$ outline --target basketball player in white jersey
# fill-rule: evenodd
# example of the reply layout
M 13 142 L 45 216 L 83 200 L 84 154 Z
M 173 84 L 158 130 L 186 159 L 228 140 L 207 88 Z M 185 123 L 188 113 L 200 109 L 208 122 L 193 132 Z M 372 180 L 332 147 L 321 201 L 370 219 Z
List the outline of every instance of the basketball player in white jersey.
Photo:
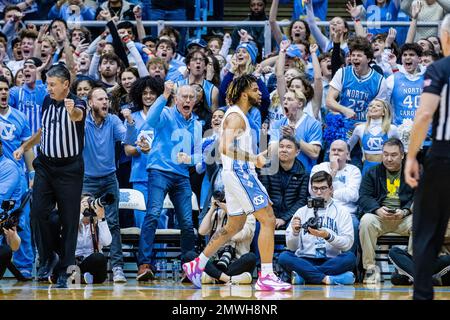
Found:
M 183 268 L 187 276 L 196 287 L 201 288 L 201 275 L 210 257 L 224 244 L 243 228 L 248 214 L 253 214 L 260 223 L 261 228 L 258 240 L 258 244 L 261 260 L 261 271 L 255 286 L 256 290 L 269 291 L 283 291 L 291 289 L 291 285 L 283 282 L 274 274 L 272 264 L 274 245 L 275 218 L 270 201 L 266 190 L 259 180 L 255 171 L 255 166 L 261 168 L 266 164 L 265 152 L 255 155 L 252 151 L 252 136 L 246 114 L 252 106 L 259 105 L 261 101 L 261 93 L 256 82 L 256 78 L 251 75 L 244 75 L 233 80 L 227 91 L 227 102 L 232 105 L 226 112 L 222 123 L 219 149 L 223 165 L 222 177 L 225 189 L 225 193 L 228 215 L 228 219 L 226 225 L 213 235 L 204 251 L 193 261 L 183 264 Z

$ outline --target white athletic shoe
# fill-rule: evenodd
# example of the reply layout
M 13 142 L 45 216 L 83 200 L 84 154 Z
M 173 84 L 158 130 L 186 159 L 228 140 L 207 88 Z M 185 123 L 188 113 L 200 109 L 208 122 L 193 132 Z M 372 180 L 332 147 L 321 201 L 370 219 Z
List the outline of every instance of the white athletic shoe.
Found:
M 252 280 L 252 275 L 248 272 L 244 272 L 240 274 L 235 276 L 231 276 L 230 279 L 230 284 L 251 284 L 253 279 Z

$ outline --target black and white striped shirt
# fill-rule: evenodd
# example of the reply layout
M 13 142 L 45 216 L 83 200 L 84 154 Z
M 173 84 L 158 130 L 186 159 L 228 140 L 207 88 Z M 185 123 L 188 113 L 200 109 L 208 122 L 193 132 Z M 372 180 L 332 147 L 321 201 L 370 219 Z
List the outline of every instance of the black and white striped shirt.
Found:
M 81 154 L 84 146 L 84 131 L 86 112 L 86 103 L 73 94 L 69 94 L 67 98 L 75 100 L 75 107 L 80 108 L 83 112 L 83 120 L 76 122 L 72 121 L 64 105 L 64 101 L 58 101 L 52 100 L 48 94 L 44 100 L 42 108 L 42 119 L 40 147 L 41 153 L 47 157 L 52 158 L 61 159 L 73 157 Z
M 450 142 L 450 56 L 437 61 L 428 67 L 426 73 L 425 73 L 424 88 L 423 92 L 425 92 L 437 95 L 441 97 L 440 103 L 438 108 L 434 115 L 433 120 L 432 136 L 434 141 Z

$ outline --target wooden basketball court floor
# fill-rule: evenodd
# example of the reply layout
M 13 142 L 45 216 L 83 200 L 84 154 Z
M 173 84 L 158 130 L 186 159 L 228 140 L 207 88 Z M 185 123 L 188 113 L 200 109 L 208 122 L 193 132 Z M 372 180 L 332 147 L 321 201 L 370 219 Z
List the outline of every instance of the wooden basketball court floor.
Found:
M 253 285 L 205 285 L 200 289 L 196 289 L 190 284 L 157 281 L 144 283 L 139 283 L 133 279 L 129 279 L 127 284 L 114 284 L 110 281 L 100 285 L 73 285 L 66 289 L 58 289 L 51 285 L 34 281 L 28 282 L 18 282 L 14 280 L 0 280 L 0 300 L 410 300 L 412 296 L 412 286 L 393 286 L 388 281 L 375 285 L 333 286 L 311 285 L 302 285 L 294 286 L 292 291 L 284 292 L 267 292 L 255 291 Z M 450 300 L 450 287 L 435 287 L 435 300 Z

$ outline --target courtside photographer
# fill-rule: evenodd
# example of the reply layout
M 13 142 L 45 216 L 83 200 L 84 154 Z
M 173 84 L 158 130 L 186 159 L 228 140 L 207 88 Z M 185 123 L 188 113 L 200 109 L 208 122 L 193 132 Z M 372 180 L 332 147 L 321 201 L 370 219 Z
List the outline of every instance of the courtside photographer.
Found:
M 82 194 L 80 209 L 80 218 L 78 230 L 77 244 L 75 253 L 77 265 L 79 266 L 82 276 L 82 281 L 87 284 L 98 283 L 103 283 L 107 277 L 107 260 L 102 251 L 102 246 L 107 246 L 111 244 L 112 238 L 105 216 L 105 211 L 104 206 L 110 204 L 114 201 L 112 194 L 106 194 L 101 197 L 96 199 L 89 193 Z
M 356 280 L 352 271 L 356 263 L 356 258 L 352 251 L 347 251 L 353 246 L 354 235 L 351 216 L 346 208 L 336 203 L 332 197 L 333 193 L 332 176 L 323 170 L 312 175 L 310 181 L 313 198 L 308 199 L 308 205 L 301 208 L 295 213 L 286 231 L 286 242 L 288 250 L 280 254 L 278 263 L 291 277 L 292 284 L 304 284 L 351 285 Z

